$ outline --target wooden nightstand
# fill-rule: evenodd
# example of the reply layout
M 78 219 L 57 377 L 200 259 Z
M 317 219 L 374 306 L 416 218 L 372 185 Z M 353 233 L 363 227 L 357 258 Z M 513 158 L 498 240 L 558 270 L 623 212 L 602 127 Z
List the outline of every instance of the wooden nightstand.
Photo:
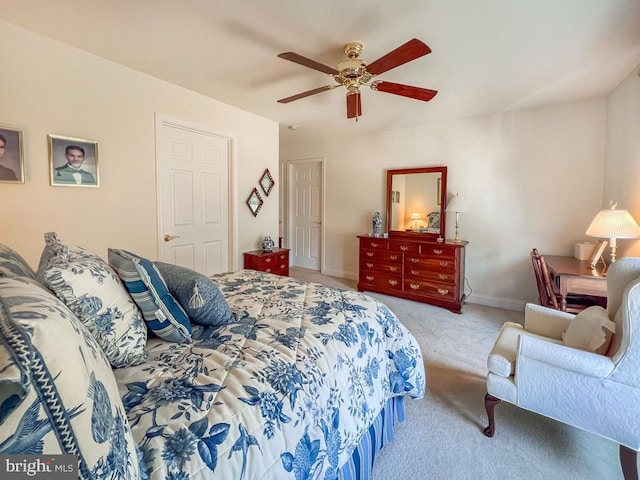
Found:
M 244 269 L 251 269 L 285 276 L 289 276 L 289 255 L 290 249 L 275 248 L 272 252 L 264 252 L 261 250 L 256 250 L 244 253 Z

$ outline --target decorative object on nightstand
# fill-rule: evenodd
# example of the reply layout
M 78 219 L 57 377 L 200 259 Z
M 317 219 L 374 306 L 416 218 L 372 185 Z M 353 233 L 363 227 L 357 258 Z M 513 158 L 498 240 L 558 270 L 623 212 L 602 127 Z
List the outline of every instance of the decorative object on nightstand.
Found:
M 455 243 L 459 243 L 461 242 L 458 236 L 459 222 L 459 213 L 469 212 L 468 206 L 463 196 L 457 193 L 449 202 L 446 208 L 446 212 L 455 212 L 455 237 L 453 241 Z
M 382 222 L 382 218 L 380 212 L 374 212 L 372 219 L 372 234 L 377 237 L 382 235 L 383 231 Z
M 418 220 L 421 218 L 419 213 L 417 212 L 415 212 L 411 214 L 411 218 L 414 222 L 414 230 L 418 230 Z
M 275 242 L 273 240 L 270 236 L 265 236 L 262 242 L 262 249 L 263 253 L 272 252 L 275 246 Z
M 616 210 L 617 203 L 611 200 L 610 205 L 610 209 L 601 210 L 595 217 L 586 231 L 586 235 L 601 238 L 606 238 L 610 239 L 610 263 L 616 262 L 617 239 L 628 239 L 640 237 L 640 228 L 630 213 L 626 210 Z

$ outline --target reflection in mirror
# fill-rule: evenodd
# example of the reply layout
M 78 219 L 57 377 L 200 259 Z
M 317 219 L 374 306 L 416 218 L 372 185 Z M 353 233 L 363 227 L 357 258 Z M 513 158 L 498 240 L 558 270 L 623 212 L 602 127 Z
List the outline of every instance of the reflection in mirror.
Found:
M 275 182 L 269 170 L 267 168 L 260 180 L 260 185 L 266 196 L 269 196 L 270 193 L 275 184 Z
M 255 217 L 258 213 L 260 209 L 264 202 L 259 193 L 257 189 L 258 188 L 254 188 L 251 194 L 247 200 L 247 204 Z
M 390 234 L 417 235 L 444 238 L 444 210 L 446 199 L 446 183 L 447 167 L 427 167 L 413 169 L 387 170 L 387 226 Z

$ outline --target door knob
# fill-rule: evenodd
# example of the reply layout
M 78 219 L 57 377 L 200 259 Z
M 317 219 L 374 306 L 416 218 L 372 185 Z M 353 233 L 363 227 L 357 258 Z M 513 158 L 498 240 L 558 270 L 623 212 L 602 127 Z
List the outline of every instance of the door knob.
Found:
M 169 242 L 175 239 L 180 238 L 180 236 L 174 236 L 167 234 L 166 233 L 163 237 L 163 238 L 165 242 Z

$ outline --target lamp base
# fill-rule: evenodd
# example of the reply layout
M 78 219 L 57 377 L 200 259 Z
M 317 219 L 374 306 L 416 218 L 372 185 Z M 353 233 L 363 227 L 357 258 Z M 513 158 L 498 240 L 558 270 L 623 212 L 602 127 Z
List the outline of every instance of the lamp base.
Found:
M 459 239 L 458 234 L 459 225 L 458 218 L 458 212 L 456 212 L 455 234 L 455 236 L 453 240 L 453 243 L 460 243 L 463 242 Z

